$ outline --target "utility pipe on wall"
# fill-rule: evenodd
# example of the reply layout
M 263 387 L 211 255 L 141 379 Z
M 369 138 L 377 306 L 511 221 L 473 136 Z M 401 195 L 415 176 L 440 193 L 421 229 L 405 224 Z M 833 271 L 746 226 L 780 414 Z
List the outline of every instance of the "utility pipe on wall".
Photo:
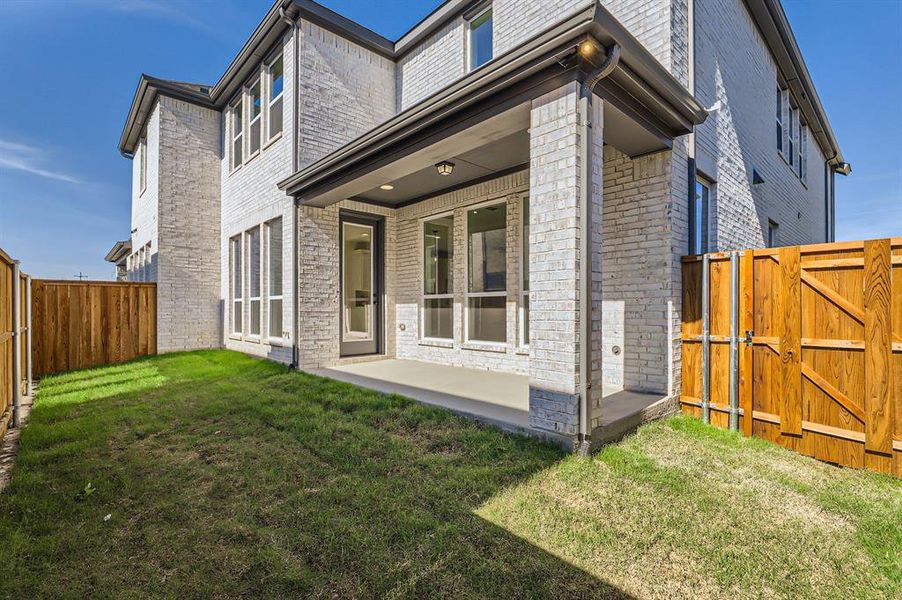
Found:
M 580 343 L 580 376 L 578 450 L 580 454 L 586 455 L 589 450 L 591 428 L 589 423 L 588 408 L 591 393 L 592 337 L 592 237 L 592 183 L 591 178 L 593 145 L 591 139 L 593 125 L 591 120 L 594 89 L 600 81 L 609 75 L 619 63 L 621 52 L 620 46 L 615 43 L 610 47 L 605 49 L 605 60 L 598 68 L 587 74 L 580 87 L 579 109 L 580 131 L 580 257 L 580 288 L 579 311 L 582 333 Z M 580 45 L 579 54 L 588 60 L 599 49 L 594 40 L 586 40 Z
M 293 53 L 292 108 L 292 133 L 290 137 L 292 144 L 292 173 L 296 173 L 299 165 L 298 130 L 299 118 L 299 53 L 299 29 L 297 21 L 287 15 L 284 7 L 280 7 L 280 16 L 291 29 Z M 292 199 L 292 280 L 293 284 L 292 295 L 293 303 L 292 316 L 293 322 L 292 359 L 291 368 L 298 368 L 300 363 L 299 336 L 299 266 L 299 254 L 298 250 L 299 240 L 298 224 L 299 218 L 299 209 L 297 199 Z

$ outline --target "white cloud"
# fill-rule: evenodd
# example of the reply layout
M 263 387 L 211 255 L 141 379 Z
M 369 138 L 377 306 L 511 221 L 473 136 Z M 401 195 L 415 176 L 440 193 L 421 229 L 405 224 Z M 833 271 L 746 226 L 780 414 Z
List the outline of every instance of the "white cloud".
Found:
M 198 2 L 176 2 L 161 0 L 75 0 L 80 4 L 89 7 L 123 13 L 148 16 L 188 26 L 208 33 L 213 30 L 210 24 L 201 18 L 190 13 L 198 11 Z
M 7 140 L 0 138 L 0 168 L 21 171 L 44 178 L 73 183 L 83 183 L 77 178 L 65 173 L 49 169 L 43 165 L 46 161 L 44 152 L 39 148 Z

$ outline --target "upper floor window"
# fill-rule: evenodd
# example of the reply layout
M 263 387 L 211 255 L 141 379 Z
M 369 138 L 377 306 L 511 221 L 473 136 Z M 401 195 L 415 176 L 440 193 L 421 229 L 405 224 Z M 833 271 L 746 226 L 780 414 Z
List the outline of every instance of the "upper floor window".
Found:
M 249 157 L 253 156 L 261 149 L 262 119 L 262 99 L 261 82 L 259 79 L 248 88 L 249 118 Z
M 283 126 L 283 101 L 284 83 L 283 60 L 282 55 L 273 60 L 268 67 L 268 80 L 269 84 L 268 95 L 269 100 L 268 113 L 268 139 L 271 139 L 282 132 Z
M 689 253 L 692 255 L 704 254 L 708 249 L 708 220 L 710 197 L 711 184 L 700 177 L 696 177 L 695 188 L 695 193 L 690 208 L 690 244 Z
M 768 220 L 768 233 L 767 244 L 769 248 L 773 248 L 779 246 L 779 224 L 772 220 Z
M 776 123 L 777 145 L 778 151 L 783 152 L 784 138 L 783 114 L 784 98 L 784 91 L 778 87 L 777 90 L 776 115 Z
M 797 111 L 791 107 L 788 114 L 789 118 L 788 125 L 788 129 L 789 133 L 788 138 L 788 161 L 791 167 L 795 165 L 795 155 L 797 144 L 796 138 L 795 138 L 797 131 L 795 123 L 797 119 Z
M 232 170 L 238 167 L 242 164 L 243 158 L 243 105 L 240 97 L 238 101 L 232 108 Z
M 468 24 L 468 37 L 469 69 L 472 70 L 477 68 L 489 61 L 493 58 L 493 14 L 491 4 L 486 9 L 479 13 L 470 20 Z
M 140 193 L 145 192 L 147 181 L 147 141 L 145 136 L 140 139 L 139 144 L 139 173 Z
M 798 133 L 798 138 L 796 164 L 797 173 L 800 179 L 804 182 L 806 177 L 805 168 L 805 164 L 807 140 L 807 128 L 803 121 L 799 118 Z

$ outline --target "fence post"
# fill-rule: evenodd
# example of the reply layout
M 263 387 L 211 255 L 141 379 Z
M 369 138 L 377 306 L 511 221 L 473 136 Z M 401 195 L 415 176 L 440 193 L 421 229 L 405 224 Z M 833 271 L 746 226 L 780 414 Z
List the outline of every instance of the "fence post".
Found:
M 739 401 L 739 271 L 739 252 L 733 251 L 730 255 L 730 267 L 731 271 L 730 288 L 730 345 L 729 408 L 729 428 L 733 431 L 738 431 Z
M 21 298 L 20 265 L 19 261 L 13 261 L 12 285 L 13 299 L 12 305 L 13 311 L 12 340 L 13 346 L 13 364 L 12 368 L 13 396 L 12 428 L 19 427 L 21 396 L 21 384 L 22 380 L 21 367 L 21 346 L 20 342 L 21 328 Z
M 702 291 L 701 295 L 702 309 L 702 392 L 701 405 L 702 419 L 704 423 L 710 423 L 710 256 L 706 252 L 703 256 L 702 265 Z
M 26 391 L 26 395 L 30 397 L 33 395 L 33 375 L 32 338 L 32 280 L 30 275 L 26 277 L 26 296 L 25 301 L 26 323 Z
M 740 354 L 740 383 L 739 400 L 744 414 L 742 430 L 747 437 L 753 435 L 754 409 L 753 387 L 754 383 L 754 354 L 752 340 L 754 333 L 754 251 L 746 250 L 742 255 L 740 263 L 740 276 L 742 292 L 740 296 L 740 332 L 745 332 L 745 343 Z

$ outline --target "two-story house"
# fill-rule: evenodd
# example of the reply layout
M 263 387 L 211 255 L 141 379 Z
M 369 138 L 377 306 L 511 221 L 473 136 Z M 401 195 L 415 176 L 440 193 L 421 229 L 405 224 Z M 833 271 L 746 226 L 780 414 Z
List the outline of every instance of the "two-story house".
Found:
M 623 390 L 673 397 L 679 388 L 680 256 L 709 250 L 819 242 L 833 239 L 833 173 L 849 172 L 778 0 L 447 0 L 398 40 L 389 40 L 310 0 L 277 0 L 217 83 L 206 86 L 141 77 L 119 145 L 133 163 L 131 272 L 158 282 L 158 345 L 161 351 L 222 346 L 317 371 L 373 361 L 454 367 L 519 377 L 521 396 L 502 400 L 522 414 L 522 426 L 575 441 L 587 439 L 604 418 L 604 398 Z M 512 393 L 501 384 L 487 396 Z

